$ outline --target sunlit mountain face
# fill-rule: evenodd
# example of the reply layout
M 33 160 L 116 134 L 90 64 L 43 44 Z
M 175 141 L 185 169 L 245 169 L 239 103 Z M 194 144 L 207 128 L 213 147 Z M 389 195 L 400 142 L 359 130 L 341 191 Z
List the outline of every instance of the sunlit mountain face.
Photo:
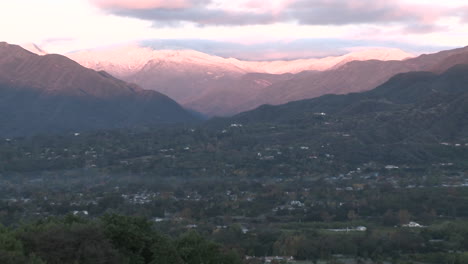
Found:
M 233 58 L 224 58 L 190 50 L 154 50 L 150 48 L 133 45 L 109 49 L 102 49 L 91 51 L 84 51 L 67 54 L 69 57 L 85 66 L 98 70 L 104 70 L 127 81 L 136 83 L 147 89 L 156 90 L 166 94 L 185 106 L 210 116 L 217 115 L 228 115 L 251 109 L 269 101 L 259 98 L 257 102 L 251 100 L 259 93 L 268 90 L 270 86 L 279 81 L 289 80 L 296 74 L 307 71 L 321 72 L 338 68 L 350 61 L 377 60 L 387 61 L 408 59 L 414 55 L 395 49 L 370 49 L 358 51 L 335 57 L 328 57 L 320 59 L 306 59 L 287 61 L 244 61 Z
M 0 264 L 352 264 L 401 264 L 468 264 L 468 5 L 466 0 L 431 1 L 423 0 L 170 0 L 1 0 L 0 13 Z

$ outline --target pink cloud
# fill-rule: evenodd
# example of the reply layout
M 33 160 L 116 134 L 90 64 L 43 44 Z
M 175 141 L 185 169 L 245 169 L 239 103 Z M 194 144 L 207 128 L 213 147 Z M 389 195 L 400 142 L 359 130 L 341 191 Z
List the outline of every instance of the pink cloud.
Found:
M 286 9 L 293 3 L 297 1 L 298 0 L 272 0 L 268 1 L 260 0 L 247 0 L 242 6 L 248 9 L 258 10 L 260 12 L 270 12 L 274 14 L 278 14 L 282 12 Z
M 462 22 L 467 23 L 468 23 L 468 6 L 466 6 L 462 8 L 462 14 L 461 16 Z
M 131 9 L 148 9 L 155 8 L 176 9 L 190 8 L 195 5 L 197 1 L 185 0 L 169 0 L 171 1 L 165 0 L 90 0 L 91 3 L 101 8 L 108 8 Z
M 421 5 L 404 3 L 403 1 L 396 0 L 392 1 L 384 0 L 374 0 L 370 1 L 356 0 L 348 0 L 344 3 L 348 9 L 358 12 L 366 12 L 368 9 L 372 12 L 382 12 L 382 21 L 386 21 L 413 20 L 423 24 L 430 24 L 434 23 L 447 13 L 448 8 L 438 7 L 431 5 Z M 321 0 L 325 3 L 339 3 L 341 0 Z
M 388 24 L 401 24 L 407 33 L 427 33 L 439 31 L 445 29 L 437 25 L 441 18 L 455 16 L 461 18 L 462 23 L 468 21 L 468 12 L 445 7 L 433 4 L 414 4 L 401 0 L 267 0 L 138 0 L 89 0 L 97 6 L 117 15 L 140 18 L 146 20 L 154 21 L 156 25 L 164 24 L 177 26 L 179 22 L 190 22 L 200 25 L 259 25 L 272 24 L 280 22 L 295 22 L 306 25 L 328 25 L 373 24 L 377 25 Z
M 428 24 L 432 24 L 438 21 L 441 17 L 445 16 L 450 13 L 450 9 L 448 8 L 442 7 L 438 7 L 423 5 L 401 5 L 398 10 L 400 13 L 405 14 L 413 14 L 421 23 Z

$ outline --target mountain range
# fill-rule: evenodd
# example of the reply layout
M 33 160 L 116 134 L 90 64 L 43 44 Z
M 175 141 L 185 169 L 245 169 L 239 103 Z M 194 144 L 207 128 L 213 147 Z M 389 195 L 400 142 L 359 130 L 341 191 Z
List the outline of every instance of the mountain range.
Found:
M 64 56 L 54 54 L 39 56 L 18 46 L 0 42 L 0 118 L 0 135 L 28 135 L 39 133 L 77 131 L 163 124 L 181 122 L 191 122 L 197 119 L 170 98 L 158 92 L 145 90 L 136 85 L 127 83 L 117 79 L 103 71 L 98 72 L 84 67 Z
M 379 112 L 406 111 L 410 109 L 425 109 L 438 108 L 428 112 L 438 116 L 443 114 L 451 115 L 459 111 L 449 111 L 447 104 L 454 103 L 464 105 L 459 101 L 463 101 L 468 94 L 468 60 L 463 64 L 456 65 L 439 74 L 431 72 L 413 72 L 397 74 L 381 85 L 369 91 L 342 95 L 334 95 L 330 94 L 315 98 L 296 101 L 276 106 L 270 105 L 264 105 L 254 110 L 241 113 L 229 119 L 237 122 L 248 123 L 268 122 L 277 123 L 285 123 L 318 115 L 320 116 L 333 115 L 343 116 L 372 115 Z M 466 118 L 459 118 L 458 121 L 468 124 Z M 414 125 L 415 121 L 404 125 Z M 456 133 L 464 134 L 462 129 Z M 468 100 L 465 108 L 468 108 Z
M 343 121 L 334 131 L 349 129 L 359 125 L 368 139 L 383 136 L 393 138 L 402 133 L 392 132 L 397 128 L 434 141 L 438 138 L 458 138 L 467 133 L 463 118 L 466 113 L 466 82 L 468 58 L 468 48 L 461 48 L 397 61 L 393 60 L 387 61 L 374 60 L 346 62 L 324 71 L 305 71 L 298 73 L 273 74 L 265 72 L 248 72 L 242 68 L 228 63 L 223 67 L 213 61 L 201 59 L 207 56 L 196 52 L 158 52 L 159 59 L 153 59 L 147 62 L 142 58 L 140 64 L 129 65 L 130 71 L 136 72 L 132 76 L 147 74 L 156 84 L 167 86 L 168 91 L 174 88 L 172 80 L 176 80 L 180 83 L 186 82 L 179 92 L 203 95 L 205 106 L 198 100 L 199 106 L 221 115 L 229 109 L 239 111 L 265 103 L 278 104 L 287 103 L 279 106 L 263 105 L 255 110 L 236 115 L 228 122 L 280 123 L 306 123 L 324 115 L 334 116 Z M 0 87 L 1 135 L 28 135 L 43 132 L 57 132 L 147 126 L 174 123 L 194 122 L 199 119 L 165 95 L 155 91 L 145 90 L 136 85 L 119 80 L 106 72 L 89 69 L 62 55 L 53 54 L 40 56 L 15 45 L 0 42 Z M 212 67 L 212 75 L 218 69 L 219 78 L 210 78 L 211 88 L 203 90 L 196 90 L 194 84 L 207 68 Z M 30 49 L 35 52 L 44 52 L 34 44 Z M 165 70 L 160 72 L 153 70 L 162 65 Z M 397 140 L 403 140 L 410 135 L 405 134 Z M 156 53 L 148 49 L 148 56 Z
M 336 57 L 287 61 L 268 61 L 264 62 L 244 61 L 231 58 L 223 58 L 189 50 L 157 50 L 134 45 L 114 48 L 78 52 L 66 55 L 83 65 L 98 70 L 105 70 L 127 81 L 136 83 L 147 89 L 153 89 L 168 95 L 185 107 L 202 113 L 208 116 L 228 116 L 254 109 L 263 104 L 277 105 L 293 101 L 317 97 L 326 94 L 343 94 L 370 90 L 383 83 L 396 74 L 414 71 L 429 71 L 439 73 L 457 64 L 464 56 L 468 56 L 468 48 L 455 49 L 416 57 L 397 49 L 375 49 L 363 50 Z
M 276 83 L 272 85 L 259 94 L 257 98 L 251 99 L 257 104 L 281 104 L 297 100 L 317 97 L 326 94 L 343 94 L 370 90 L 382 84 L 396 74 L 415 71 L 429 71 L 439 73 L 444 71 L 453 66 L 463 62 L 463 58 L 468 55 L 468 47 L 445 51 L 433 54 L 423 55 L 413 58 L 401 61 L 381 61 L 377 60 L 359 61 L 352 61 L 337 68 L 328 71 L 320 72 L 303 72 L 286 81 Z
M 211 120 L 211 125 L 225 127 L 233 123 L 249 127 L 266 126 L 270 131 L 261 136 L 262 140 L 292 145 L 305 144 L 312 149 L 325 151 L 341 160 L 362 164 L 371 160 L 382 162 L 403 163 L 419 163 L 436 162 L 445 163 L 462 162 L 468 153 L 468 59 L 462 64 L 456 65 L 439 74 L 431 72 L 413 72 L 398 74 L 375 89 L 365 92 L 342 95 L 326 95 L 316 98 L 297 101 L 277 106 L 265 105 L 251 111 L 242 113 L 231 118 Z M 436 67 L 440 69 L 446 65 L 442 62 Z
M 184 106 L 210 116 L 218 115 L 223 116 L 230 115 L 252 109 L 264 103 L 276 103 L 276 93 L 281 93 L 274 89 L 276 83 L 295 82 L 298 74 L 305 71 L 314 73 L 318 71 L 326 71 L 338 68 L 351 61 L 363 61 L 373 59 L 385 61 L 402 60 L 412 57 L 412 55 L 397 49 L 372 49 L 353 52 L 339 57 L 330 57 L 319 59 L 308 59 L 288 61 L 243 61 L 231 58 L 223 58 L 189 50 L 155 50 L 135 45 L 121 47 L 77 52 L 66 55 L 84 66 L 97 70 L 104 70 L 127 81 L 136 83 L 147 89 L 156 90 L 168 95 Z

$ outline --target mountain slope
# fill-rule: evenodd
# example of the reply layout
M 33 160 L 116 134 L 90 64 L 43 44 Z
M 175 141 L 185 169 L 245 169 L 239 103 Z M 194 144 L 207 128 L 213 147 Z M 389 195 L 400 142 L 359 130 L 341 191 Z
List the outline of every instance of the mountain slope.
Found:
M 135 85 L 129 84 L 119 80 L 104 72 L 98 72 L 82 67 L 77 63 L 61 55 L 51 55 L 39 56 L 23 49 L 18 46 L 0 43 L 0 113 L 2 111 L 0 135 L 27 135 L 39 132 L 79 131 L 91 129 L 112 128 L 149 125 L 180 122 L 194 121 L 194 117 L 168 97 L 157 92 L 144 90 Z
M 374 59 L 389 60 L 400 60 L 408 58 L 412 55 L 396 49 L 373 49 L 355 52 L 337 57 L 331 57 L 320 59 L 310 59 L 287 61 L 267 61 L 263 62 L 243 61 L 231 58 L 228 59 L 188 50 L 163 50 L 157 51 L 135 45 L 102 50 L 84 51 L 68 54 L 69 57 L 83 65 L 98 70 L 105 70 L 127 81 L 136 83 L 147 89 L 155 90 L 168 95 L 187 107 L 211 116 L 216 115 L 230 115 L 254 108 L 261 105 L 250 99 L 255 97 L 265 88 L 279 81 L 284 81 L 290 79 L 293 73 L 305 71 L 321 71 L 337 67 L 350 61 Z M 251 73 L 261 73 L 256 75 L 247 75 Z
M 269 85 L 256 89 L 246 89 L 242 86 L 232 88 L 239 94 L 245 91 L 249 91 L 243 95 L 237 96 L 236 105 L 242 107 L 230 108 L 230 112 L 220 112 L 210 111 L 209 106 L 214 97 L 212 93 L 211 96 L 194 98 L 190 101 L 184 101 L 183 104 L 189 108 L 198 109 L 211 115 L 220 115 L 239 112 L 255 108 L 263 104 L 271 104 L 276 105 L 298 100 L 317 97 L 327 94 L 343 94 L 366 91 L 374 88 L 383 83 L 396 74 L 415 71 L 429 71 L 440 73 L 457 64 L 464 63 L 468 63 L 468 47 L 464 48 L 444 51 L 438 53 L 425 55 L 400 61 L 396 60 L 385 61 L 377 60 L 369 60 L 365 61 L 355 60 L 346 63 L 342 65 L 338 64 L 331 69 L 324 71 L 306 71 L 292 75 L 288 75 L 284 80 L 277 79 Z M 216 92 L 216 98 L 228 97 L 232 92 L 228 89 L 218 89 Z
M 416 111 L 423 110 L 436 116 L 449 116 L 454 112 L 468 113 L 461 111 L 467 107 L 461 107 L 468 93 L 468 64 L 454 66 L 442 74 L 438 75 L 430 72 L 413 72 L 398 74 L 382 85 L 372 90 L 366 92 L 343 95 L 327 95 L 316 98 L 292 102 L 278 106 L 264 105 L 252 111 L 242 113 L 233 117 L 233 120 L 240 122 L 289 122 L 293 120 L 307 119 L 312 116 L 323 116 L 321 114 L 341 116 L 360 116 L 364 117 L 379 113 L 405 111 Z
M 313 152 L 324 153 L 337 160 L 360 164 L 372 161 L 387 164 L 404 164 L 410 166 L 415 164 L 448 163 L 465 162 L 468 152 L 468 78 L 468 65 L 457 65 L 439 75 L 429 72 L 413 72 L 396 75 L 387 82 L 371 91 L 344 95 L 327 95 L 316 98 L 292 102 L 278 106 L 264 105 L 252 111 L 246 112 L 227 119 L 215 119 L 209 124 L 224 127 L 233 123 L 239 123 L 246 127 L 266 127 L 271 128 L 261 136 L 263 139 L 291 146 L 300 145 L 309 147 Z
M 375 60 L 363 61 L 353 61 L 335 69 L 318 73 L 314 72 L 306 72 L 299 74 L 288 80 L 275 83 L 263 91 L 254 98 L 250 98 L 250 105 L 254 105 L 259 103 L 268 104 L 280 104 L 303 99 L 317 97 L 326 94 L 342 94 L 365 91 L 372 89 L 377 86 L 382 84 L 396 74 L 415 71 L 431 71 L 440 73 L 455 65 L 463 63 L 468 63 L 468 47 L 426 55 L 422 55 L 418 57 L 401 61 L 379 61 Z
M 383 83 L 396 74 L 415 71 L 428 71 L 440 73 L 457 64 L 468 63 L 468 48 L 457 49 L 406 59 L 409 54 L 394 49 L 379 49 L 359 51 L 342 56 L 319 59 L 288 61 L 256 62 L 241 61 L 234 59 L 226 59 L 193 51 L 158 51 L 135 46 L 101 51 L 81 52 L 69 55 L 84 65 L 98 69 L 108 69 L 122 76 L 126 80 L 167 94 L 186 107 L 203 113 L 209 116 L 226 116 L 253 109 L 263 104 L 281 104 L 298 100 L 317 97 L 326 94 L 344 94 L 369 90 Z M 288 71 L 293 73 L 281 74 L 271 74 L 267 72 L 280 73 Z

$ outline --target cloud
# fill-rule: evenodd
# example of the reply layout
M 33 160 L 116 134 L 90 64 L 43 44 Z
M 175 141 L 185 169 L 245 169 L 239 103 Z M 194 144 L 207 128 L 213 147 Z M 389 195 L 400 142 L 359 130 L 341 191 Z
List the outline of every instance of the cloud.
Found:
M 448 27 L 444 26 L 440 26 L 433 24 L 410 24 L 405 26 L 401 32 L 405 34 L 424 34 L 428 33 L 444 31 L 448 31 L 449 29 Z
M 184 9 L 180 10 L 174 9 L 146 9 L 142 10 L 126 9 L 115 11 L 114 14 L 124 16 L 135 17 L 146 20 L 151 20 L 159 24 L 163 23 L 172 24 L 179 22 L 192 22 L 202 26 L 209 25 L 247 25 L 272 24 L 282 20 L 270 14 L 264 13 L 241 12 L 237 11 L 227 11 L 214 9 L 198 8 L 192 8 L 190 9 Z
M 163 0 L 88 0 L 93 4 L 101 8 L 106 9 L 134 9 L 138 10 L 145 9 L 179 9 L 192 8 L 200 4 L 205 4 L 209 2 L 209 0 L 169 0 L 171 1 Z
M 361 24 L 402 24 L 409 25 L 406 32 L 426 33 L 442 29 L 434 25 L 442 18 L 448 16 L 461 16 L 459 12 L 455 13 L 450 9 L 429 4 L 412 4 L 398 0 L 272 0 L 268 1 L 260 0 L 238 0 L 234 1 L 228 0 L 174 0 L 170 1 L 156 0 L 145 1 L 141 0 L 89 0 L 99 7 L 113 14 L 153 21 L 155 25 L 173 25 L 182 22 L 187 22 L 202 26 L 227 26 L 258 25 L 293 22 L 305 25 L 338 25 Z
M 360 24 L 367 23 L 378 23 L 415 22 L 423 24 L 433 23 L 440 18 L 442 14 L 442 10 L 433 8 L 428 6 L 421 6 L 405 4 L 399 1 L 377 0 L 314 0 L 310 1 L 306 0 L 299 0 L 292 4 L 288 10 L 293 17 L 302 24 L 325 25 Z
M 396 42 L 373 40 L 351 40 L 332 38 L 299 39 L 292 41 L 271 41 L 249 45 L 232 42 L 194 39 L 151 39 L 140 42 L 139 44 L 144 47 L 149 47 L 156 50 L 162 50 L 167 49 L 176 50 L 185 49 L 196 50 L 205 53 L 219 56 L 227 58 L 231 57 L 246 60 L 285 60 L 309 58 L 320 58 L 328 56 L 339 56 L 350 52 L 350 47 L 354 47 L 357 49 L 363 49 L 371 47 L 379 47 L 398 48 L 415 54 L 419 54 L 425 52 L 433 52 L 445 49 L 454 48 L 450 46 L 413 45 L 401 42 Z
M 468 6 L 466 6 L 462 8 L 461 11 L 461 19 L 463 23 L 467 23 L 468 25 Z
M 75 38 L 67 37 L 59 37 L 57 38 L 47 38 L 43 40 L 42 39 L 42 44 L 49 44 L 54 43 L 69 42 L 77 40 Z

